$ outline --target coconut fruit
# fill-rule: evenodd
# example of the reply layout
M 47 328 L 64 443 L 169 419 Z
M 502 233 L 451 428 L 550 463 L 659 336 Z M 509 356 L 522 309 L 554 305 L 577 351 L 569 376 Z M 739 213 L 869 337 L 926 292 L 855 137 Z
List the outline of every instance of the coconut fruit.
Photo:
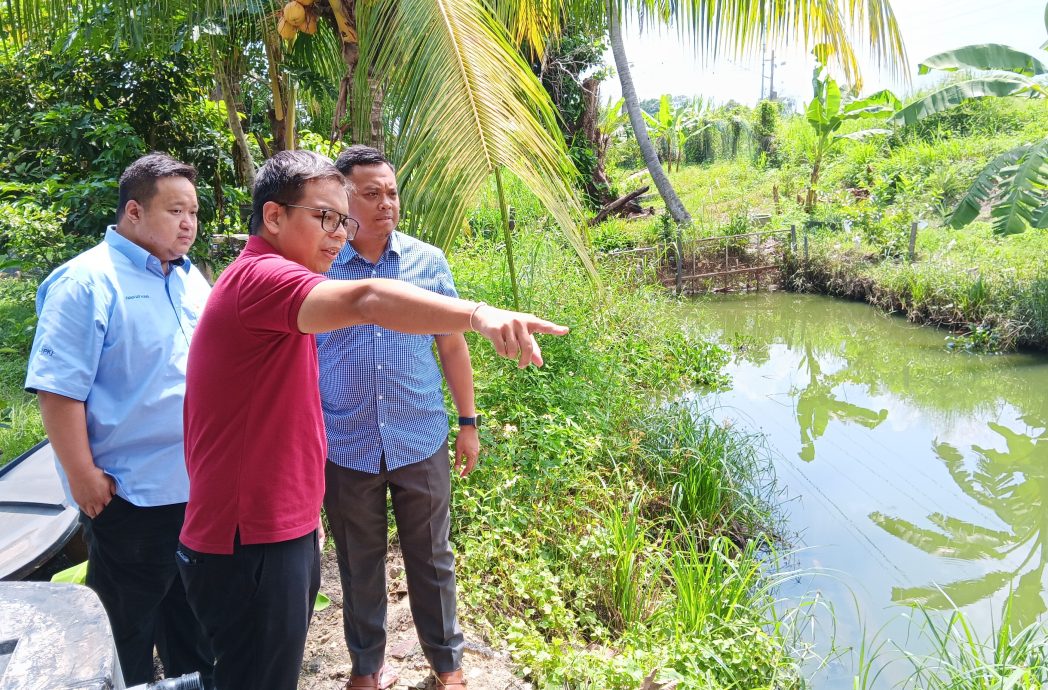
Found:
M 299 30 L 283 18 L 280 18 L 277 24 L 277 30 L 279 35 L 284 39 L 289 41 L 293 39 Z
M 297 0 L 300 4 L 306 7 L 313 5 L 315 0 Z
M 292 26 L 297 28 L 302 26 L 306 20 L 306 11 L 304 6 L 295 0 L 292 0 L 283 7 L 282 16 L 284 20 Z
M 300 28 L 301 31 L 306 34 L 311 35 L 315 34 L 317 30 L 318 24 L 317 16 L 314 13 L 310 12 L 307 16 L 305 23 Z

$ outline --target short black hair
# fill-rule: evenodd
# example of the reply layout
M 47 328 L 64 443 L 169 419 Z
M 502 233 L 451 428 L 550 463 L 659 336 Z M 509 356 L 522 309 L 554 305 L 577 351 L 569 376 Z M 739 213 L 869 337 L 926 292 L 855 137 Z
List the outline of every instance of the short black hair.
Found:
M 249 228 L 250 235 L 259 235 L 263 224 L 263 208 L 266 203 L 272 201 L 285 204 L 296 203 L 302 198 L 306 184 L 314 181 L 330 179 L 345 187 L 346 181 L 341 172 L 335 167 L 330 159 L 312 151 L 297 150 L 278 152 L 267 161 L 257 173 L 253 190 L 252 213 Z
M 355 166 L 366 166 L 382 164 L 387 164 L 395 173 L 395 168 L 389 160 L 381 151 L 372 147 L 360 144 L 356 144 L 342 151 L 335 162 L 336 168 L 344 175 L 348 177 Z
M 195 185 L 198 174 L 194 166 L 180 161 L 163 152 L 152 152 L 137 159 L 124 170 L 119 179 L 118 204 L 116 219 L 118 224 L 123 215 L 128 201 L 134 200 L 144 205 L 156 194 L 156 180 L 166 177 L 184 177 Z

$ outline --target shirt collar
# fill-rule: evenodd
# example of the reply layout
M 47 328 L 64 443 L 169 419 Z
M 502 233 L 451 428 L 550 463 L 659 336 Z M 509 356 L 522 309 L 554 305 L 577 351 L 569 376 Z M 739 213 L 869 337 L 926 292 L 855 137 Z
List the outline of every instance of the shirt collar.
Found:
M 278 254 L 276 248 L 260 235 L 249 235 L 248 239 L 243 251 L 253 254 Z
M 368 261 L 358 253 L 351 243 L 347 242 L 343 247 L 335 262 L 339 264 L 348 264 L 355 258 L 359 256 L 361 261 Z M 394 230 L 387 241 L 387 246 L 376 265 L 385 257 L 387 253 L 393 253 L 400 257 L 402 245 L 399 232 Z
M 158 258 L 152 255 L 145 249 L 125 237 L 118 232 L 115 225 L 109 225 L 106 231 L 105 242 L 121 253 L 135 266 L 142 269 L 158 271 L 162 274 L 161 263 Z M 190 259 L 185 255 L 169 262 L 170 266 L 180 267 L 184 272 L 188 273 L 192 265 Z

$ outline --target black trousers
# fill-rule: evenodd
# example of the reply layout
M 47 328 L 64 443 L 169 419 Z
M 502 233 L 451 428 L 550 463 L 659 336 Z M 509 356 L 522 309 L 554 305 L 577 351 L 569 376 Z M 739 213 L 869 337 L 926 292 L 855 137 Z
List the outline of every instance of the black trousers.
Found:
M 453 553 L 450 544 L 450 472 L 448 448 L 446 442 L 429 459 L 390 471 L 383 464 L 377 475 L 344 468 L 327 461 L 325 507 L 336 552 L 343 595 L 344 634 L 355 674 L 370 674 L 382 668 L 386 642 L 386 571 L 387 531 L 386 492 L 390 493 L 399 539 L 404 559 L 410 606 L 421 647 L 432 668 L 440 673 L 459 669 L 465 641 L 456 616 L 456 588 Z
M 168 677 L 175 677 L 198 670 L 208 683 L 212 674 L 213 659 L 201 628 L 187 602 L 183 583 L 176 564 L 175 551 L 184 519 L 185 503 L 154 507 L 138 507 L 115 495 L 111 501 L 94 520 L 81 513 L 80 517 L 88 546 L 88 566 L 86 584 L 97 593 L 108 615 L 124 680 L 128 686 L 151 682 L 154 675 L 153 650 L 155 645 Z
M 315 531 L 300 538 L 269 544 L 241 545 L 237 537 L 232 555 L 199 553 L 179 543 L 177 554 L 178 565 L 186 584 L 187 598 L 204 628 L 215 655 L 214 690 L 295 690 L 298 684 L 308 628 L 320 582 L 320 554 L 318 535 Z

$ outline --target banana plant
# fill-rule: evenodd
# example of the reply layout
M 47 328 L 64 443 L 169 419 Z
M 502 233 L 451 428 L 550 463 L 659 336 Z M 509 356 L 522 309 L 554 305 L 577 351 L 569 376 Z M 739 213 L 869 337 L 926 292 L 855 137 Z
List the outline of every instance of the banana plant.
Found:
M 886 117 L 900 108 L 900 100 L 889 90 L 885 89 L 861 99 L 846 101 L 836 81 L 829 74 L 825 66 L 820 62 L 815 68 L 812 79 L 814 95 L 805 112 L 806 120 L 817 135 L 811 159 L 812 169 L 805 204 L 805 211 L 811 214 L 816 204 L 816 187 L 820 174 L 822 164 L 828 152 L 844 140 L 858 140 L 881 134 L 891 134 L 891 129 L 873 128 L 840 135 L 839 130 L 845 122 L 862 119 Z
M 966 46 L 929 57 L 919 65 L 919 74 L 926 74 L 933 70 L 952 72 L 963 70 L 972 71 L 972 76 L 946 85 L 898 110 L 891 119 L 893 124 L 908 125 L 930 116 L 956 107 L 972 99 L 1018 96 L 1043 97 L 1047 95 L 1048 62 L 1036 55 L 1001 44 L 981 44 Z M 1013 234 L 1025 231 L 1027 227 L 1046 228 L 1048 223 L 1048 139 L 1016 147 L 994 158 L 979 174 L 949 219 L 950 225 L 955 228 L 964 227 L 977 217 L 984 206 L 990 205 L 994 231 L 999 234 Z M 1048 7 L 1046 7 L 1046 27 L 1048 27 Z
M 682 107 L 673 108 L 671 96 L 665 93 L 660 99 L 659 109 L 655 117 L 646 112 L 642 113 L 650 134 L 657 146 L 661 160 L 667 165 L 667 169 L 673 169 L 674 163 L 678 171 L 683 155 L 683 148 L 686 137 L 685 128 L 686 109 Z

